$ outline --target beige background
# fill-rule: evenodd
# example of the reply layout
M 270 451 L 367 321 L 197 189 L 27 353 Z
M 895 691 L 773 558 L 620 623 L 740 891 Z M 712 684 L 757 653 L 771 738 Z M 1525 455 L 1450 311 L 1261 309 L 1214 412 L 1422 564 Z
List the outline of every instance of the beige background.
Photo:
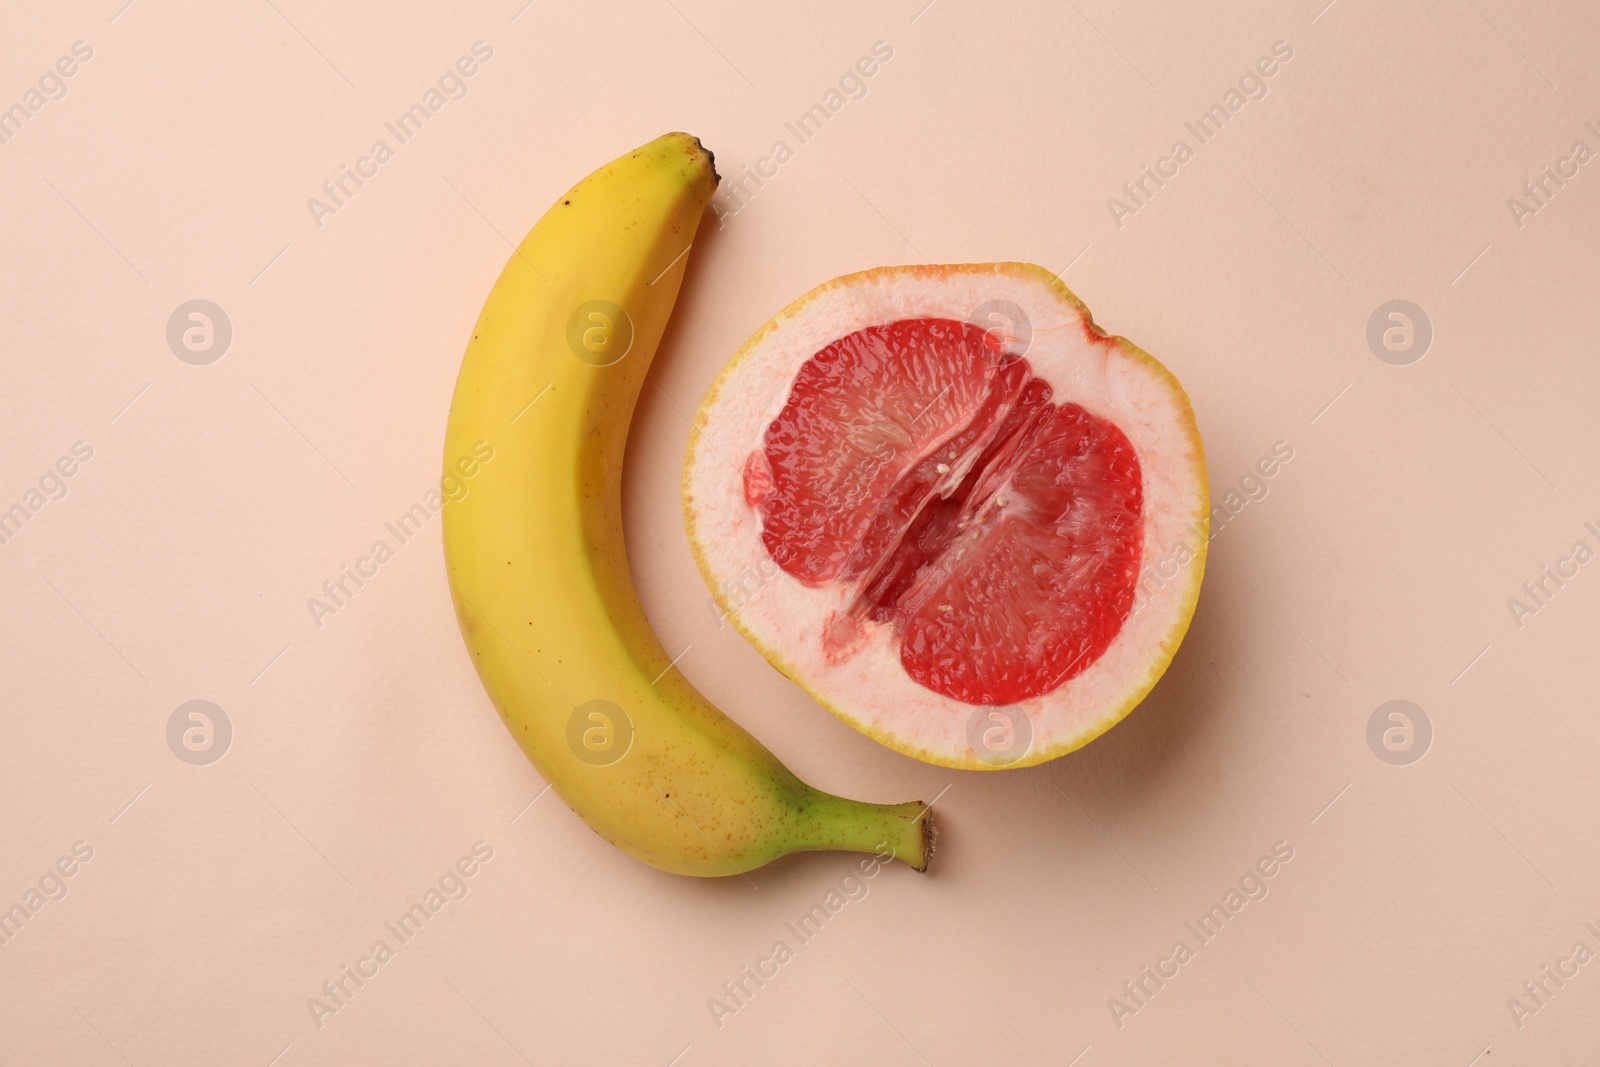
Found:
M 80 840 L 94 855 L 0 952 L 0 1059 L 9 1064 L 792 1063 L 1580 1064 L 1600 1037 L 1600 962 L 1519 1021 L 1506 1002 L 1600 925 L 1595 703 L 1600 564 L 1587 565 L 1519 629 L 1506 602 L 1600 523 L 1594 354 L 1600 164 L 1587 165 L 1519 228 L 1505 201 L 1581 139 L 1600 152 L 1600 19 L 1589 6 L 1512 0 L 1026 4 L 909 0 L 754 11 L 704 0 L 318 4 L 300 0 L 73 2 L 9 11 L 0 41 L 0 106 L 17 102 L 80 39 L 94 55 L 0 151 L 5 384 L 0 396 L 0 507 L 10 507 L 80 440 L 94 455 L 0 552 L 4 741 L 0 748 L 0 902 L 16 903 Z M 676 494 L 687 415 L 740 341 L 792 297 L 843 271 L 921 260 L 1029 259 L 1059 270 L 1102 322 L 1164 358 L 1193 396 L 1218 497 L 1282 440 L 1295 457 L 1218 537 L 1193 630 L 1164 682 L 1129 720 L 1078 754 L 1017 774 L 951 773 L 884 750 L 818 709 L 715 618 L 686 546 Z M 467 331 L 513 240 L 583 173 L 654 135 L 680 127 L 702 136 L 730 176 L 788 139 L 795 158 L 695 249 L 678 315 L 638 414 L 626 483 L 630 550 L 648 612 L 689 677 L 816 785 L 877 800 L 936 795 L 946 837 L 932 876 L 887 869 L 719 1030 L 706 1003 L 839 881 L 849 861 L 820 854 L 713 884 L 658 874 L 599 841 L 543 788 L 488 708 L 449 612 L 435 519 L 319 630 L 304 604 L 435 482 L 446 406 Z M 319 1029 L 306 1004 L 478 840 L 494 850 L 469 887 Z M 480 39 L 494 57 L 320 229 L 305 204 Z M 1294 57 L 1148 204 L 1116 226 L 1106 204 L 1280 40 Z M 1368 349 L 1368 317 L 1396 297 L 1421 305 L 1435 333 L 1424 359 L 1393 367 Z M 167 317 L 197 297 L 222 306 L 235 334 L 220 361 L 191 366 L 168 350 Z M 1367 746 L 1367 719 L 1389 699 L 1414 700 L 1434 727 L 1425 759 L 1394 767 Z M 235 731 L 224 759 L 193 767 L 167 747 L 168 717 L 193 698 L 219 704 Z M 1295 856 L 1208 946 L 1184 930 L 1280 840 Z M 784 130 L 879 40 L 894 56 L 807 145 Z M 1120 1028 L 1106 1002 L 1183 938 L 1196 956 Z

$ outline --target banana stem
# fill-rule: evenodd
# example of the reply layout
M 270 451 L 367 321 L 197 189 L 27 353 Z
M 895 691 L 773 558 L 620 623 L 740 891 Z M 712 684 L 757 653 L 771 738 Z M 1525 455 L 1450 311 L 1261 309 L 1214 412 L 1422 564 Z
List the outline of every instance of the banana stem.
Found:
M 798 836 L 803 850 L 835 850 L 873 854 L 885 859 L 900 859 L 918 871 L 926 871 L 934 848 L 935 829 L 931 807 L 921 802 L 894 804 L 869 804 L 813 790 L 797 816 Z

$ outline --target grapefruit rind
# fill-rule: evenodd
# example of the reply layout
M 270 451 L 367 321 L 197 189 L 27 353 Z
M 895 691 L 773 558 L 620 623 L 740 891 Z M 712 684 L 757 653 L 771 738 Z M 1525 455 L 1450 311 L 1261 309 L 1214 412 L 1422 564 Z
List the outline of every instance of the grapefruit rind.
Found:
M 745 500 L 741 465 L 784 404 L 799 366 L 832 340 L 870 324 L 913 318 L 967 319 L 977 307 L 1006 300 L 1025 310 L 1032 328 L 1025 356 L 1058 397 L 1118 424 L 1137 449 L 1144 480 L 1144 549 L 1136 605 L 1103 655 L 1081 673 L 1045 695 L 1020 702 L 1033 730 L 1030 748 L 1004 769 L 1036 765 L 1080 748 L 1116 724 L 1141 702 L 1165 671 L 1189 626 L 1204 575 L 1209 501 L 1203 447 L 1188 396 L 1166 366 L 1123 337 L 1108 335 L 1095 324 L 1087 308 L 1053 273 L 1031 263 L 883 267 L 847 275 L 818 286 L 783 309 L 744 343 L 715 379 L 690 428 L 682 492 L 688 537 L 700 572 L 724 616 L 771 664 L 839 718 L 888 747 L 931 764 L 974 770 L 1002 769 L 993 761 L 979 758 L 968 741 L 973 706 L 925 689 L 905 675 L 890 625 L 874 627 L 865 649 L 841 662 L 830 662 L 822 647 L 820 627 L 852 594 L 842 586 L 808 587 L 776 567 L 761 542 L 759 518 Z M 1154 560 L 1169 560 L 1180 545 L 1188 559 L 1172 577 L 1153 573 Z

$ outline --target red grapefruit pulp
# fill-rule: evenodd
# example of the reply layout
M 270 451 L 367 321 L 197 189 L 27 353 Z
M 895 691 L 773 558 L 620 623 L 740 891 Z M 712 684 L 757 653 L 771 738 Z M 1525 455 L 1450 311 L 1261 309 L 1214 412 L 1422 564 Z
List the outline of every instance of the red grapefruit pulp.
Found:
M 685 511 L 698 562 L 727 616 L 778 667 L 847 721 L 900 751 L 952 766 L 996 766 L 974 743 L 973 716 L 1001 706 L 1026 719 L 1027 750 L 1000 766 L 1035 763 L 1084 744 L 1135 706 L 1163 671 L 1189 623 L 1203 570 L 1205 540 L 1190 533 L 1208 509 L 1201 445 L 1187 398 L 1165 367 L 1126 341 L 1105 335 L 1054 275 L 1021 263 L 953 267 L 887 268 L 835 280 L 796 302 L 750 339 L 712 387 L 692 431 L 685 475 Z M 1146 566 L 1156 550 L 1182 565 L 1170 576 Z
M 783 408 L 744 467 L 745 495 L 761 516 L 763 544 L 780 568 L 807 585 L 839 580 L 858 590 L 848 612 L 895 624 L 902 666 L 927 689 L 974 705 L 1007 704 L 1051 691 L 1102 654 L 1131 608 L 1142 542 L 1140 466 L 1129 442 L 1116 426 L 1072 403 L 1053 404 L 1049 385 L 1033 376 L 1027 361 L 992 344 L 993 335 L 971 323 L 916 318 L 864 328 L 831 343 L 802 365 Z M 837 622 L 825 632 L 848 652 Z

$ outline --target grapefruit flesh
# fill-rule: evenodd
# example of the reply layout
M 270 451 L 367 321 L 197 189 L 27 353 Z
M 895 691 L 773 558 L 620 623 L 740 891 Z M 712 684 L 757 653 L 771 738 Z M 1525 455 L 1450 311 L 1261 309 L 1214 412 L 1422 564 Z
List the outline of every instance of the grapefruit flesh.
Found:
M 980 769 L 1034 764 L 1084 745 L 1135 707 L 1162 674 L 1188 626 L 1204 572 L 1208 500 L 1202 447 L 1187 396 L 1164 366 L 1122 338 L 1107 336 L 1055 275 L 1026 263 L 882 268 L 834 280 L 790 305 L 746 342 L 712 386 L 691 431 L 683 485 L 690 545 L 723 614 L 777 667 L 844 720 L 893 748 L 933 763 Z M 1024 738 L 998 759 L 985 750 L 991 721 Z
M 974 705 L 1006 704 L 1048 693 L 1100 657 L 1132 606 L 1142 544 L 1140 471 L 1132 446 L 1118 427 L 1072 403 L 1053 404 L 1049 385 L 1033 375 L 1027 361 L 992 344 L 994 335 L 972 323 L 914 318 L 865 328 L 829 344 L 801 366 L 785 405 L 745 464 L 745 496 L 761 517 L 762 543 L 779 567 L 804 584 L 842 581 L 858 593 L 846 612 L 894 625 L 906 674 L 932 691 Z M 823 632 L 835 655 L 849 655 L 849 630 L 836 622 Z

